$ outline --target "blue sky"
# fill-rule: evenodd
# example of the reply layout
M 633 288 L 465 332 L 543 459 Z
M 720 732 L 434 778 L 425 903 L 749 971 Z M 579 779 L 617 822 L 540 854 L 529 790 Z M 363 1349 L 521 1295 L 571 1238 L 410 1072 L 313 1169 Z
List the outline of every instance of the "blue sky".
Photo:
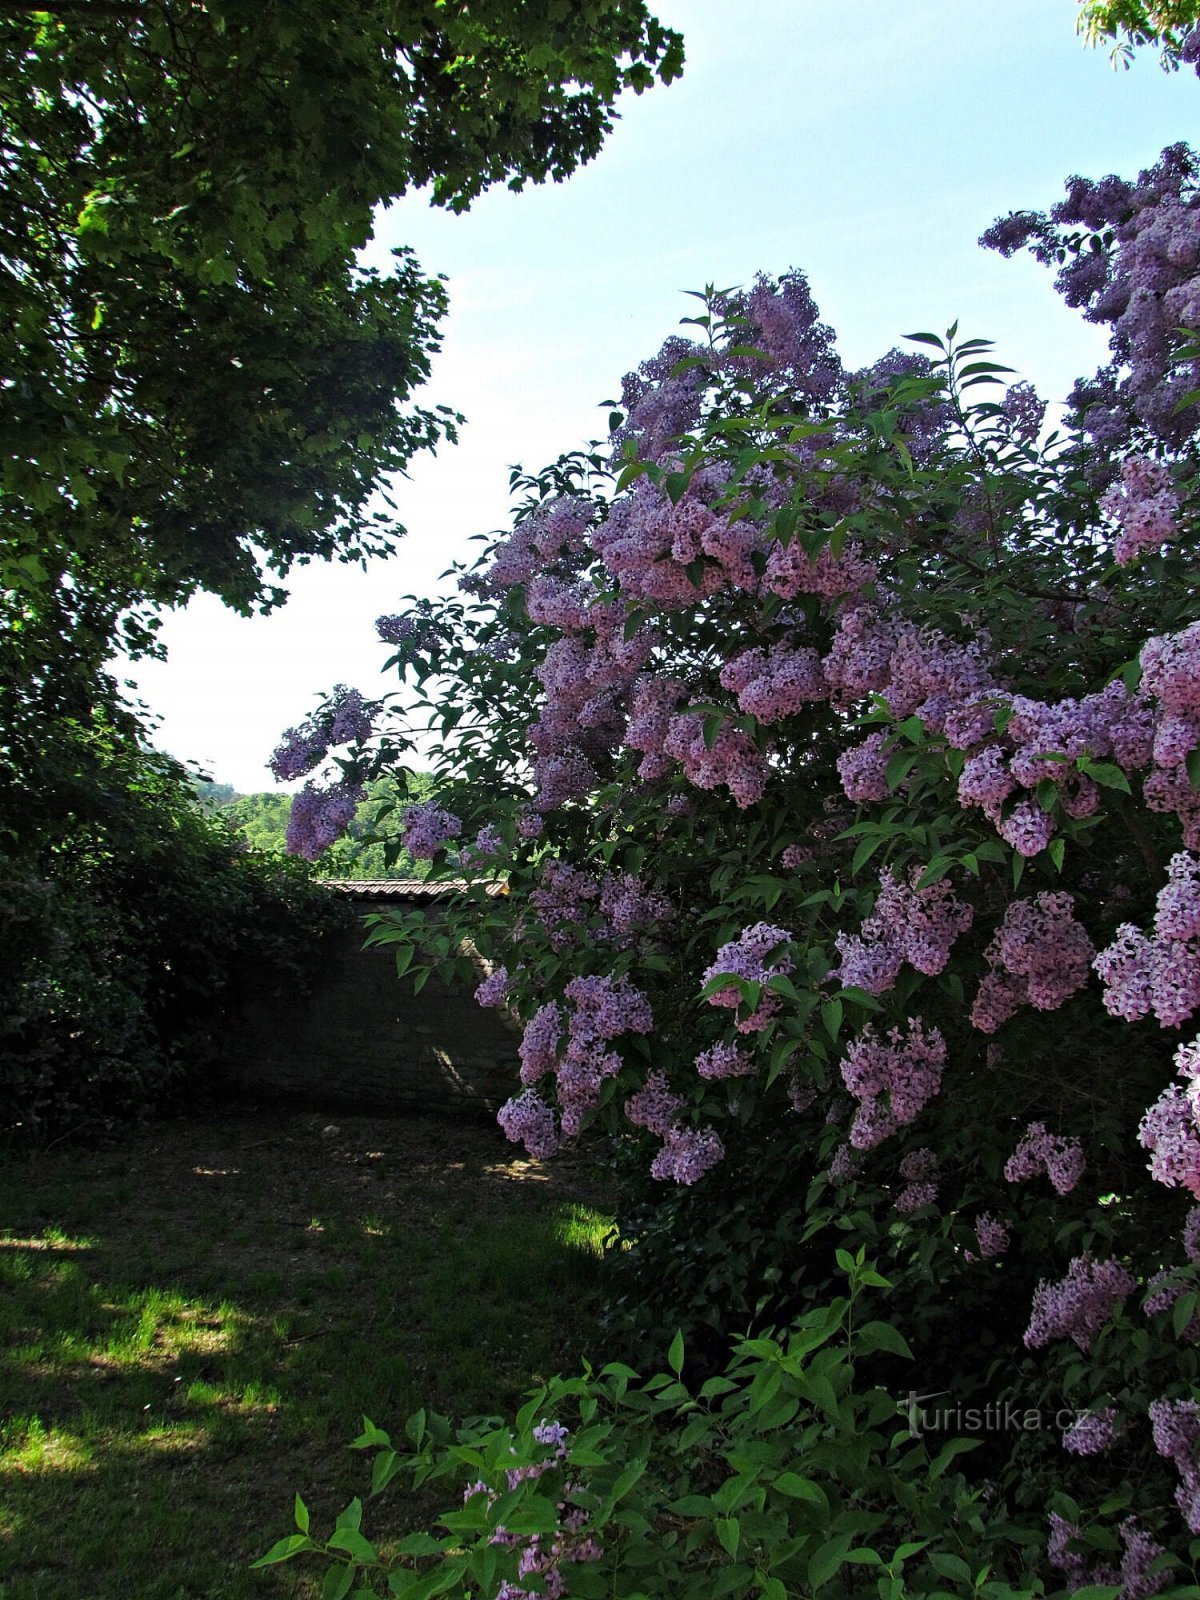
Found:
M 447 402 L 469 418 L 460 446 L 418 462 L 393 493 L 409 535 L 393 558 L 361 568 L 315 565 L 294 574 L 289 604 L 271 618 L 240 619 L 205 596 L 165 622 L 168 661 L 135 668 L 140 695 L 162 721 L 154 742 L 244 791 L 272 787 L 264 764 L 282 729 L 300 719 L 333 682 L 354 683 L 370 696 L 387 689 L 372 622 L 409 592 L 434 593 L 448 564 L 470 551 L 469 536 L 505 525 L 509 464 L 536 466 L 604 431 L 600 402 L 619 393 L 621 375 L 655 350 L 693 308 L 681 291 L 749 282 L 756 273 L 802 268 L 849 364 L 864 365 L 917 329 L 943 330 L 957 317 L 963 333 L 996 339 L 998 356 L 1055 401 L 1104 358 L 1104 338 L 1059 303 L 1042 268 L 980 251 L 975 240 L 997 214 L 1052 204 L 1069 174 L 1134 173 L 1170 142 L 1194 136 L 1200 91 L 1193 74 L 1164 75 L 1151 55 L 1122 72 L 1078 41 L 1069 0 L 803 0 L 660 0 L 656 14 L 685 33 L 688 61 L 682 80 L 621 104 L 622 119 L 598 158 L 565 184 L 485 195 L 465 217 L 435 211 L 413 194 L 377 219 L 377 262 L 394 244 L 412 244 L 426 270 L 448 275 L 451 305 L 442 352 L 422 400 Z

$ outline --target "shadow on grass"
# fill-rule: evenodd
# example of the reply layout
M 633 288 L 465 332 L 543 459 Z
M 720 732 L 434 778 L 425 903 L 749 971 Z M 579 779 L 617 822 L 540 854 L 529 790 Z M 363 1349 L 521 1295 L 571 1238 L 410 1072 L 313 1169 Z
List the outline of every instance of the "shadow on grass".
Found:
M 496 1130 L 416 1120 L 346 1119 L 331 1132 L 312 1116 L 271 1116 L 160 1126 L 137 1134 L 118 1154 L 77 1152 L 10 1164 L 0 1177 L 0 1600 L 194 1600 L 313 1593 L 300 1570 L 251 1574 L 246 1564 L 287 1527 L 293 1490 L 301 1489 L 317 1515 L 331 1513 L 363 1485 L 362 1462 L 346 1449 L 364 1411 L 387 1427 L 423 1404 L 461 1416 L 509 1409 L 533 1379 L 576 1366 L 591 1341 L 606 1217 L 579 1174 L 515 1160 Z

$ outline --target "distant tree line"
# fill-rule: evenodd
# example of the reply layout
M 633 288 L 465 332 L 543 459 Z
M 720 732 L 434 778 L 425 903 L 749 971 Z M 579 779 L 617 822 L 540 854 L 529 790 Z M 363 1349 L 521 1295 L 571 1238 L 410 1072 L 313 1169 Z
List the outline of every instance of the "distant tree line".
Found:
M 407 796 L 401 797 L 394 779 L 386 777 L 372 782 L 346 835 L 326 852 L 315 869 L 316 876 L 327 879 L 369 880 L 374 879 L 423 879 L 429 871 L 429 862 L 415 860 L 401 845 L 400 810 L 411 798 L 426 799 L 432 788 L 431 776 L 414 772 L 409 775 Z M 238 793 L 232 784 L 196 779 L 194 789 L 202 808 L 222 818 L 255 851 L 279 854 L 286 853 L 286 835 L 292 796 L 277 792 Z

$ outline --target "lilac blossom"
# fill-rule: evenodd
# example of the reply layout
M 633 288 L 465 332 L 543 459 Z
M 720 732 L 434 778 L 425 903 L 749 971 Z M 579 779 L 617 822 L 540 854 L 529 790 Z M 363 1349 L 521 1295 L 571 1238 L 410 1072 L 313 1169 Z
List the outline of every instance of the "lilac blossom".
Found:
M 475 990 L 474 997 L 477 1003 L 484 1008 L 491 1008 L 503 1006 L 508 996 L 510 985 L 510 978 L 506 967 L 500 966 L 487 976 Z
M 1200 1406 L 1195 1401 L 1163 1399 L 1151 1403 L 1148 1409 L 1155 1447 L 1160 1455 L 1172 1461 L 1180 1475 L 1181 1481 L 1176 1492 L 1176 1499 L 1190 1532 L 1200 1535 Z
M 844 985 L 859 987 L 876 996 L 893 986 L 902 964 L 907 962 L 924 975 L 935 976 L 946 968 L 954 942 L 972 926 L 973 908 L 960 900 L 946 878 L 924 888 L 917 887 L 923 870 L 919 865 L 911 870 L 908 884 L 902 883 L 888 867 L 881 874 L 879 891 L 871 915 L 863 922 L 859 935 L 837 934 L 835 943 L 843 960 L 833 975 Z
M 414 859 L 430 859 L 449 842 L 459 837 L 462 827 L 461 819 L 433 800 L 406 807 L 402 814 L 405 848 Z
M 1029 1125 L 1013 1154 L 1005 1164 L 1004 1175 L 1008 1182 L 1015 1183 L 1045 1174 L 1059 1195 L 1065 1195 L 1074 1189 L 1082 1175 L 1086 1164 L 1082 1147 L 1078 1139 L 1051 1134 L 1039 1120 Z
M 985 1212 L 980 1214 L 976 1220 L 976 1236 L 980 1258 L 989 1259 L 1002 1254 L 1009 1246 L 1011 1235 L 1009 1225 Z
M 946 1056 L 945 1041 L 936 1026 L 927 1028 L 918 1016 L 909 1021 L 907 1038 L 898 1027 L 891 1029 L 885 1037 L 878 1036 L 870 1026 L 848 1048 L 840 1070 L 846 1087 L 859 1103 L 850 1134 L 850 1143 L 857 1149 L 870 1149 L 903 1126 L 910 1124 L 939 1089 Z
M 562 1023 L 561 1010 L 555 1002 L 543 1004 L 526 1025 L 519 1050 L 521 1082 L 528 1087 L 557 1069 L 558 1051 Z
M 894 1202 L 898 1212 L 906 1214 L 925 1206 L 935 1204 L 938 1193 L 938 1160 L 934 1150 L 927 1148 L 921 1148 L 907 1154 L 900 1162 L 900 1174 L 906 1184 Z
M 554 1110 L 531 1089 L 527 1089 L 519 1095 L 506 1102 L 497 1114 L 497 1120 L 510 1142 L 521 1142 L 530 1156 L 539 1159 L 547 1159 L 556 1153 L 561 1144 Z
M 293 798 L 286 834 L 286 847 L 289 852 L 310 861 L 314 860 L 343 834 L 353 820 L 358 806 L 365 797 L 365 788 L 361 785 L 345 779 L 323 790 L 310 781 Z
M 1027 382 L 1022 381 L 1009 386 L 1000 405 L 1001 413 L 1013 436 L 1022 443 L 1029 443 L 1036 439 L 1041 429 L 1046 410 L 1046 402 L 1041 400 L 1033 386 Z
M 792 935 L 786 930 L 761 922 L 744 929 L 738 939 L 721 947 L 713 963 L 703 975 L 702 983 L 706 986 L 720 977 L 735 976 L 751 983 L 765 984 L 770 978 L 791 973 L 795 969 L 791 955 L 780 952 L 780 947 L 790 944 Z M 744 1033 L 762 1030 L 779 1009 L 781 1000 L 773 992 L 763 992 L 750 1015 L 736 1024 L 737 1030 Z M 741 989 L 728 985 L 717 989 L 707 997 L 709 1005 L 738 1009 L 743 1003 Z
M 1034 1291 L 1031 1321 L 1023 1339 L 1029 1349 L 1040 1348 L 1056 1338 L 1070 1337 L 1082 1351 L 1088 1351 L 1098 1333 L 1136 1286 L 1135 1281 L 1116 1259 L 1098 1260 L 1086 1253 L 1070 1261 L 1066 1278 L 1057 1283 L 1041 1280 Z
M 1064 1431 L 1062 1438 L 1063 1448 L 1069 1452 L 1083 1456 L 1091 1456 L 1101 1453 L 1111 1445 L 1117 1436 L 1117 1413 L 1113 1407 L 1103 1407 L 1097 1410 L 1086 1412 Z
M 625 1100 L 624 1112 L 627 1120 L 663 1138 L 677 1126 L 679 1113 L 686 1103 L 684 1097 L 671 1091 L 665 1073 L 653 1070 L 648 1076 L 643 1087 Z
M 1189 1261 L 1195 1264 L 1200 1264 L 1200 1205 L 1190 1209 L 1184 1223 L 1182 1238 L 1184 1251 Z
M 1165 544 L 1178 536 L 1176 514 L 1179 508 L 1179 499 L 1168 467 L 1143 456 L 1131 456 L 1122 463 L 1121 482 L 1110 487 L 1101 501 L 1102 510 L 1119 524 L 1120 531 L 1114 546 L 1114 559 L 1121 565 L 1129 565 L 1145 551 L 1158 551 Z
M 695 1129 L 677 1126 L 666 1134 L 663 1145 L 654 1158 L 650 1170 L 651 1177 L 657 1180 L 671 1179 L 680 1184 L 692 1185 L 724 1157 L 724 1146 L 713 1128 Z
M 720 1042 L 698 1055 L 695 1061 L 696 1070 L 702 1079 L 715 1080 L 755 1075 L 757 1069 L 753 1058 L 733 1043 Z
M 784 643 L 768 649 L 753 649 L 743 652 L 725 665 L 720 674 L 721 685 L 736 694 L 740 709 L 766 725 L 795 713 L 805 704 L 827 698 L 828 692 L 819 654 L 812 648 L 794 648 Z

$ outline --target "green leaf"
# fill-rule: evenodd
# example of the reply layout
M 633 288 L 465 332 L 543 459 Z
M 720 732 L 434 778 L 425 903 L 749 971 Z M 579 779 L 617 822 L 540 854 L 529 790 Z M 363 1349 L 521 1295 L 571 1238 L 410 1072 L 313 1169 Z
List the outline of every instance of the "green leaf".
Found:
M 306 1506 L 300 1495 L 296 1493 L 294 1503 L 294 1516 L 296 1527 L 304 1534 L 308 1534 L 310 1526 L 309 1514 Z
M 1181 1296 L 1172 1307 L 1172 1328 L 1177 1338 L 1181 1338 L 1189 1324 L 1196 1315 L 1197 1307 L 1200 1302 L 1200 1293 L 1194 1292 Z
M 790 1498 L 804 1500 L 824 1507 L 828 1506 L 828 1499 L 823 1489 L 815 1481 L 789 1471 L 780 1474 L 771 1481 L 771 1487 Z
M 842 1564 L 853 1538 L 853 1534 L 841 1534 L 826 1541 L 816 1549 L 809 1561 L 807 1578 L 808 1586 L 815 1590 L 821 1587 L 834 1576 Z
M 328 1548 L 344 1551 L 359 1563 L 372 1564 L 378 1562 L 378 1556 L 372 1544 L 356 1529 L 349 1527 L 336 1528 L 328 1542 Z
M 355 1580 L 355 1568 L 350 1564 L 339 1564 L 327 1570 L 322 1584 L 321 1600 L 344 1600 Z
M 839 997 L 835 996 L 822 1004 L 820 1010 L 822 1024 L 832 1041 L 836 1042 L 840 1031 L 843 1019 L 843 1004 Z
M 1115 764 L 1095 761 L 1088 758 L 1081 758 L 1078 764 L 1079 769 L 1101 786 L 1115 789 L 1127 794 L 1131 793 L 1129 781 L 1123 770 Z
M 1186 769 L 1190 785 L 1193 791 L 1200 791 L 1200 746 L 1189 753 L 1186 759 Z
M 913 1359 L 913 1352 L 901 1333 L 891 1325 L 882 1321 L 870 1321 L 857 1330 L 855 1336 L 861 1348 L 866 1352 L 882 1350 Z
M 965 1561 L 958 1555 L 946 1552 L 932 1552 L 928 1558 L 930 1564 L 940 1576 L 960 1580 L 968 1584 L 972 1582 L 970 1569 Z
M 362 1513 L 362 1504 L 360 1498 L 356 1497 L 350 1501 L 337 1518 L 335 1528 L 357 1530 L 361 1527 Z
M 716 1519 L 715 1530 L 720 1543 L 730 1557 L 736 1557 L 740 1543 L 740 1525 L 737 1518 L 730 1516 Z
M 684 1361 L 684 1344 L 682 1331 L 678 1329 L 669 1348 L 667 1360 L 672 1371 L 678 1376 L 682 1373 Z
M 288 1536 L 280 1540 L 263 1556 L 251 1564 L 252 1569 L 261 1568 L 288 1560 L 300 1552 L 318 1548 L 311 1539 L 304 1535 L 297 1533 Z

